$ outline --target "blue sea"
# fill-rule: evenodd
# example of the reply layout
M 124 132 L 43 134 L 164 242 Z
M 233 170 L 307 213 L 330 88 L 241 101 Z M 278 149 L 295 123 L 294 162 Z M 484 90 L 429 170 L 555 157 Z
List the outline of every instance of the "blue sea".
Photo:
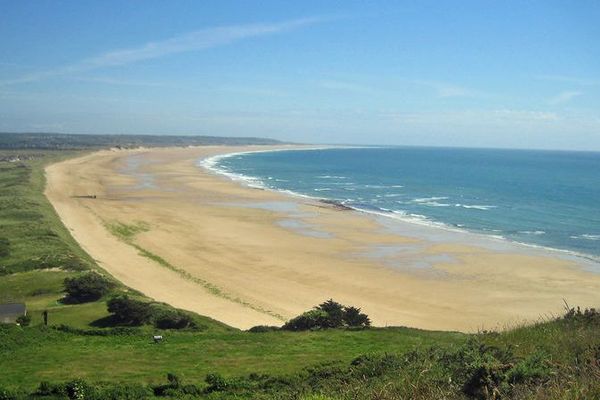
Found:
M 208 164 L 213 169 L 254 186 L 322 199 L 332 200 L 358 210 L 419 223 L 475 232 L 533 245 L 571 251 L 597 259 L 600 255 L 600 153 L 586 152 L 402 147 L 370 147 L 366 148 L 343 148 L 243 153 L 214 158 Z

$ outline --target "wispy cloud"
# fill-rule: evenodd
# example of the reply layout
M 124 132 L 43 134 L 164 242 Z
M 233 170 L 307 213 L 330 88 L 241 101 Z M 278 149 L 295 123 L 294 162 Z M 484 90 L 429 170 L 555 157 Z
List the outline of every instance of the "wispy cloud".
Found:
M 548 104 L 553 105 L 558 105 L 566 103 L 579 96 L 583 93 L 579 91 L 564 91 L 555 96 L 554 96 L 549 99 L 548 100 Z
M 73 64 L 50 70 L 33 73 L 11 80 L 0 81 L 0 85 L 7 85 L 37 81 L 57 76 L 109 67 L 119 66 L 181 53 L 199 51 L 229 44 L 246 39 L 285 32 L 332 19 L 327 17 L 309 17 L 276 23 L 264 24 L 248 24 L 209 28 L 191 32 L 164 40 L 149 42 L 143 45 L 136 47 L 111 51 L 88 58 Z
M 544 74 L 540 75 L 536 75 L 534 78 L 538 80 L 550 81 L 567 83 L 579 85 L 584 86 L 591 86 L 600 85 L 600 81 L 598 80 L 561 75 L 551 75 Z

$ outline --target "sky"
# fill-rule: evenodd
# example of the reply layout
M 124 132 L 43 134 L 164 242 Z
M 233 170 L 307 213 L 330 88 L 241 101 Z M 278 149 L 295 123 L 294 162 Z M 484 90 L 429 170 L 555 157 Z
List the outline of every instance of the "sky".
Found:
M 600 150 L 600 1 L 584 1 L 346 1 L 102 1 L 26 1 L 0 0 L 0 131 L 124 134 L 167 134 L 269 137 L 294 142 Z

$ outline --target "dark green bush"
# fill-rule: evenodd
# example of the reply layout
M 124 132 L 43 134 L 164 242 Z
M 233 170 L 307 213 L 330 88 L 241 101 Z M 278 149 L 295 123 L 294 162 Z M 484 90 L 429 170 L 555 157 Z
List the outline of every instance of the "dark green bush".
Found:
M 136 326 L 152 322 L 152 309 L 150 304 L 138 300 L 130 299 L 126 294 L 121 296 L 118 296 L 111 299 L 107 302 L 107 307 L 109 312 L 114 314 L 114 317 L 119 323 Z
M 327 318 L 324 322 L 325 328 L 338 328 L 343 326 L 344 322 L 344 307 L 342 304 L 335 302 L 332 298 L 318 305 L 315 309 L 323 311 L 327 314 Z
M 213 373 L 206 376 L 205 381 L 209 386 L 205 389 L 207 393 L 214 392 L 223 391 L 227 389 L 228 383 L 226 379 L 217 373 Z
M 325 328 L 329 327 L 328 315 L 325 311 L 317 309 L 313 309 L 302 314 L 292 319 L 285 323 L 282 327 L 283 330 L 300 331 Z
M 155 319 L 154 323 L 157 328 L 162 329 L 182 329 L 195 326 L 195 323 L 190 315 L 178 310 L 165 310 Z
M 89 397 L 93 392 L 93 387 L 87 384 L 87 382 L 81 379 L 76 379 L 66 383 L 65 387 L 68 398 L 72 400 L 83 400 Z
M 346 326 L 351 327 L 368 327 L 372 324 L 369 318 L 366 314 L 362 313 L 360 308 L 358 308 L 351 306 L 347 306 L 349 307 L 344 307 L 343 321 Z
M 255 333 L 263 333 L 276 331 L 280 330 L 280 328 L 276 326 L 259 325 L 257 326 L 251 327 L 248 331 L 248 332 Z
M 351 306 L 345 306 L 336 302 L 331 298 L 310 310 L 290 320 L 283 325 L 281 329 L 293 331 L 299 331 L 320 329 L 345 327 L 350 328 L 365 328 L 370 326 L 370 320 L 368 316 L 360 311 L 362 309 Z
M 18 398 L 17 394 L 14 392 L 4 388 L 0 387 L 0 400 L 17 400 Z
M 66 278 L 64 282 L 66 296 L 65 300 L 70 303 L 83 303 L 97 300 L 108 293 L 114 285 L 112 282 L 97 273 L 91 272 L 79 277 L 71 278 Z

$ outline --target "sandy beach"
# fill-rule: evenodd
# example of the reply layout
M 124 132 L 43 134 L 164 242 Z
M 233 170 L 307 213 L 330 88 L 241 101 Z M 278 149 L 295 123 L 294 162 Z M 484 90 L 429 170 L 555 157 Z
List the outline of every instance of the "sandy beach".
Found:
M 450 233 L 451 241 L 418 233 L 424 229 L 407 223 L 383 222 L 371 215 L 340 209 L 317 201 L 247 187 L 197 166 L 200 159 L 219 154 L 266 149 L 270 147 L 198 147 L 102 151 L 46 167 L 47 196 L 76 240 L 108 272 L 128 286 L 154 299 L 222 321 L 232 326 L 245 329 L 259 324 L 280 325 L 286 320 L 329 298 L 362 308 L 377 326 L 396 325 L 432 329 L 472 332 L 481 329 L 500 329 L 558 314 L 563 310 L 563 298 L 571 305 L 597 306 L 600 292 L 600 275 L 584 270 L 577 260 L 560 257 L 551 252 L 531 251 L 505 243 L 490 245 Z M 125 238 L 115 233 L 115 226 L 135 227 L 136 234 Z

